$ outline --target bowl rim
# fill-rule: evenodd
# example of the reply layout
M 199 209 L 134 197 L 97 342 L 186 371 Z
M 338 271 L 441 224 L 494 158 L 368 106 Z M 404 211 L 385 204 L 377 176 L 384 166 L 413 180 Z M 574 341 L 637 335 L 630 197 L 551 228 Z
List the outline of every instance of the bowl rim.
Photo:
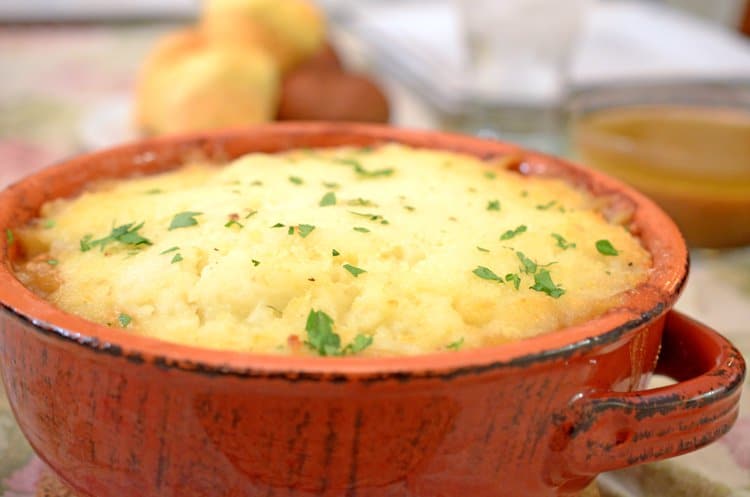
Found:
M 178 166 L 198 150 L 217 156 L 235 147 L 246 150 L 267 151 L 306 147 L 313 142 L 319 148 L 349 144 L 356 145 L 395 142 L 418 147 L 466 153 L 483 158 L 514 156 L 519 173 L 562 176 L 589 189 L 594 195 L 615 197 L 633 207 L 632 223 L 654 262 L 648 280 L 627 294 L 623 304 L 583 323 L 525 339 L 491 347 L 405 356 L 331 358 L 270 355 L 202 348 L 172 343 L 97 324 L 59 309 L 35 294 L 14 276 L 11 264 L 14 248 L 6 236 L 0 237 L 0 306 L 10 315 L 25 322 L 42 335 L 110 356 L 117 356 L 136 363 L 152 363 L 164 369 L 176 369 L 211 375 L 231 375 L 243 377 L 277 377 L 299 381 L 309 380 L 362 378 L 385 379 L 416 375 L 445 379 L 503 368 L 522 368 L 549 361 L 562 360 L 617 340 L 660 318 L 673 306 L 685 283 L 688 271 L 688 252 L 684 239 L 671 219 L 648 198 L 615 179 L 564 160 L 502 142 L 437 131 L 415 130 L 378 125 L 347 123 L 296 122 L 267 124 L 248 128 L 186 134 L 142 140 L 75 157 L 30 175 L 0 192 L 0 230 L 13 229 L 36 216 L 43 201 L 70 195 L 50 195 L 56 178 L 66 178 L 84 185 L 87 175 L 112 178 L 117 167 L 149 171 L 164 170 Z

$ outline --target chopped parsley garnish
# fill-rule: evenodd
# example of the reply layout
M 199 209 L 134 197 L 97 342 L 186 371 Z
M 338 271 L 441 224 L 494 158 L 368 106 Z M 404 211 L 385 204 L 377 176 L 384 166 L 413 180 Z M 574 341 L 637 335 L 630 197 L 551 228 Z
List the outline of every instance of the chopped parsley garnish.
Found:
M 487 208 L 485 208 L 489 211 L 500 211 L 500 204 L 499 200 L 488 201 Z
M 533 274 L 537 271 L 537 266 L 536 262 L 525 256 L 522 252 L 518 251 L 516 253 L 523 266 L 523 272 L 529 274 Z
M 327 206 L 336 205 L 337 200 L 334 192 L 327 192 L 321 199 L 319 203 L 319 206 L 323 207 Z
M 353 342 L 345 346 L 342 352 L 343 355 L 351 355 L 356 354 L 362 351 L 370 346 L 373 342 L 373 337 L 369 335 L 359 334 L 354 338 Z
M 482 252 L 491 252 L 487 249 L 479 246 L 477 246 L 476 249 Z
M 344 263 L 343 268 L 353 275 L 354 277 L 358 277 L 361 273 L 366 273 L 367 271 L 357 267 L 349 264 L 345 264 Z
M 535 284 L 529 288 L 537 291 L 545 293 L 551 297 L 558 298 L 564 294 L 565 290 L 558 286 L 553 282 L 549 271 L 545 269 L 542 269 L 534 275 Z
M 552 200 L 544 204 L 540 204 L 536 206 L 536 209 L 541 210 L 547 210 L 554 206 L 557 202 L 556 200 Z
M 195 217 L 202 214 L 202 212 L 185 211 L 180 213 L 176 214 L 172 220 L 169 227 L 169 231 L 180 228 L 190 227 L 199 224 Z
M 356 231 L 364 233 L 366 233 L 370 232 L 370 230 L 364 227 L 354 227 L 353 230 Z
M 335 257 L 340 255 L 340 252 L 335 249 L 332 249 L 332 256 Z
M 394 173 L 394 168 L 386 168 L 374 170 L 367 170 L 359 164 L 354 168 L 355 173 L 362 177 L 372 178 L 376 177 L 389 176 Z
M 409 211 L 412 212 L 415 210 L 415 207 L 409 205 L 405 205 L 404 208 Z
M 489 179 L 495 179 L 497 175 L 496 172 L 492 171 L 485 171 L 484 174 L 485 177 Z
M 248 214 L 244 217 L 244 219 L 248 219 L 253 216 L 257 214 L 259 212 L 256 210 L 250 210 Z
M 313 225 L 305 224 L 301 224 L 296 228 L 298 228 L 298 232 L 301 237 L 304 238 L 308 236 L 315 228 L 315 226 Z
M 373 341 L 373 337 L 359 334 L 354 338 L 353 342 L 342 349 L 340 336 L 333 331 L 333 319 L 322 311 L 316 311 L 311 309 L 307 319 L 305 328 L 307 333 L 306 345 L 321 356 L 338 356 L 354 354 L 360 352 L 370 346 Z
M 464 337 L 461 337 L 460 339 L 451 343 L 446 346 L 446 348 L 452 350 L 457 351 L 463 346 L 464 342 Z
M 564 237 L 556 233 L 552 233 L 551 236 L 556 239 L 557 242 L 557 246 L 563 249 L 564 250 L 566 250 L 570 248 L 576 248 L 576 243 L 571 243 L 567 241 Z
M 393 174 L 394 170 L 395 169 L 389 168 L 374 170 L 368 170 L 364 168 L 360 162 L 355 159 L 351 158 L 338 158 L 335 159 L 338 163 L 351 166 L 354 168 L 354 172 L 361 177 L 374 178 L 374 177 L 389 176 Z
M 179 246 L 175 246 L 160 252 L 160 255 L 168 254 L 169 253 L 179 250 Z
M 85 252 L 91 249 L 90 242 L 92 238 L 92 235 L 88 234 L 89 235 L 86 235 L 81 239 L 79 243 L 80 249 L 81 252 Z
M 323 186 L 330 189 L 337 189 L 341 186 L 337 183 L 333 182 L 322 182 Z
M 147 191 L 145 193 L 149 195 L 159 194 L 163 193 L 163 190 L 158 188 L 154 188 Z
M 514 229 L 505 231 L 500 237 L 500 240 L 508 240 L 527 231 L 527 225 L 520 225 Z
M 291 236 L 292 235 L 294 234 L 295 228 L 293 226 L 289 226 L 287 232 L 287 234 Z
M 273 228 L 279 228 L 284 227 L 286 226 L 282 223 L 277 223 L 274 225 L 270 227 Z
M 46 219 L 43 224 L 44 229 L 51 229 L 55 227 L 56 225 L 56 221 L 53 219 Z
M 171 263 L 172 264 L 179 262 L 183 260 L 183 258 L 180 253 L 178 253 L 172 258 Z
M 258 267 L 256 266 L 260 265 L 260 261 L 253 259 L 251 261 L 254 267 Z
M 80 248 L 82 252 L 86 252 L 97 246 L 103 251 L 107 245 L 114 242 L 118 242 L 127 245 L 138 247 L 142 245 L 152 245 L 152 242 L 139 234 L 138 231 L 144 226 L 143 222 L 139 224 L 130 223 L 113 228 L 109 235 L 100 239 L 92 240 L 92 235 L 86 235 L 80 242 Z
M 241 229 L 244 228 L 244 225 L 233 219 L 231 219 L 223 226 L 226 228 L 230 228 L 233 226 L 237 226 Z
M 251 186 L 262 186 L 263 184 L 263 182 L 259 180 L 253 180 L 255 181 L 251 182 Z
M 15 242 L 15 238 L 14 234 L 12 230 L 8 228 L 6 228 L 6 238 L 8 246 L 12 246 Z
M 58 260 L 54 259 L 51 259 L 47 260 L 47 262 L 49 265 L 54 266 L 58 265 Z
M 390 223 L 381 215 L 369 213 L 361 213 L 353 211 L 349 211 L 349 213 L 362 217 L 367 217 L 369 220 L 377 222 L 378 221 L 382 224 L 386 225 Z
M 618 256 L 619 252 L 611 243 L 609 240 L 603 239 L 597 241 L 595 245 L 598 252 L 606 256 Z
M 512 282 L 516 290 L 518 290 L 520 286 L 521 279 L 519 274 L 514 273 L 507 273 L 505 277 L 505 281 L 508 282 Z
M 521 197 L 528 197 L 529 193 L 527 190 L 522 190 L 521 193 Z
M 302 178 L 295 176 L 289 176 L 289 181 L 294 184 L 299 185 L 303 184 L 304 180 L 303 182 Z
M 478 277 L 486 280 L 495 281 L 502 283 L 503 279 L 488 268 L 483 266 L 477 266 L 472 272 Z
M 347 201 L 347 205 L 354 206 L 373 207 L 377 207 L 377 204 L 367 199 L 361 198 L 351 200 Z
M 128 315 L 123 313 L 120 313 L 118 317 L 118 321 L 121 327 L 125 328 L 126 327 L 132 322 L 132 318 Z

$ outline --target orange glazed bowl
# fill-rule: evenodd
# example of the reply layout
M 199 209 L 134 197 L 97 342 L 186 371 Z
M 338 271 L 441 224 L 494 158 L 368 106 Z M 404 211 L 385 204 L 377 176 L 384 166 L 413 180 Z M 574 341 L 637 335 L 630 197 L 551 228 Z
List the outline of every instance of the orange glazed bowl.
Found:
M 624 304 L 582 324 L 500 346 L 408 357 L 359 358 L 287 357 L 210 350 L 172 344 L 99 325 L 61 311 L 20 284 L 11 267 L 22 251 L 4 235 L 0 245 L 0 370 L 19 425 L 40 457 L 83 497 L 283 497 L 452 497 L 461 496 L 547 497 L 577 495 L 598 473 L 687 453 L 713 441 L 729 430 L 736 417 L 745 364 L 738 351 L 717 333 L 671 310 L 687 277 L 688 255 L 684 240 L 671 220 L 647 198 L 608 176 L 504 143 L 454 135 L 353 124 L 297 123 L 143 141 L 72 159 L 29 177 L 0 193 L 0 230 L 14 230 L 36 217 L 45 201 L 79 194 L 91 181 L 168 171 L 197 156 L 225 161 L 249 152 L 397 142 L 413 146 L 461 152 L 484 158 L 514 155 L 513 169 L 520 174 L 563 177 L 601 197 L 610 208 L 632 211 L 630 229 L 652 255 L 653 267 L 646 282 L 626 295 Z M 678 383 L 658 389 L 643 390 L 653 371 L 672 376 Z

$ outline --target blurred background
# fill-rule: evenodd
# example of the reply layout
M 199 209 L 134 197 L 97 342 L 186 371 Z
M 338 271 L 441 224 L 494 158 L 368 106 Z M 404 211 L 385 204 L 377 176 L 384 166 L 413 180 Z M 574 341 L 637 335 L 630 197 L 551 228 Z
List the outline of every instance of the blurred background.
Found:
M 750 357 L 750 133 L 750 0 L 158 0 L 0 0 L 0 187 L 71 155 L 142 137 L 187 131 L 249 125 L 278 120 L 338 120 L 386 123 L 399 126 L 455 131 L 508 141 L 569 158 L 619 177 L 653 198 L 676 220 L 692 248 L 692 277 L 678 307 L 729 335 Z M 744 413 L 732 433 L 716 445 L 674 461 L 636 468 L 600 478 L 602 494 L 629 497 L 750 497 L 750 392 L 746 392 Z M 22 440 L 0 391 L 0 497 L 43 495 L 37 486 L 45 471 Z

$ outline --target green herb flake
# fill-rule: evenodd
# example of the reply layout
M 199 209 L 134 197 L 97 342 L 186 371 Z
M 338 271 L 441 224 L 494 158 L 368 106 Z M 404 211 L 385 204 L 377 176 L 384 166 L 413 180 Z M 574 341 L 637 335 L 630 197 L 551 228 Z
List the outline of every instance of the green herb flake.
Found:
M 253 186 L 263 186 L 263 182 L 259 180 L 255 180 L 250 183 L 252 187 Z
M 463 346 L 464 342 L 464 337 L 461 337 L 460 339 L 451 343 L 446 346 L 446 348 L 450 350 L 457 351 Z
M 158 188 L 154 188 L 146 191 L 145 194 L 150 195 L 160 194 L 163 193 L 163 190 Z
M 132 321 L 132 319 L 129 315 L 122 313 L 120 313 L 117 319 L 121 327 L 125 328 L 129 326 L 129 325 Z
M 171 264 L 174 264 L 179 262 L 183 260 L 183 258 L 180 253 L 176 253 L 178 254 L 175 254 L 171 261 Z
M 492 171 L 486 171 L 485 170 L 484 175 L 487 179 L 495 179 L 497 176 L 496 172 Z
M 412 212 L 415 211 L 415 207 L 414 207 L 410 205 L 405 205 L 404 208 L 405 209 L 408 211 Z
M 300 185 L 304 183 L 303 179 L 299 177 L 295 176 L 289 176 L 289 178 L 288 178 L 290 182 L 296 185 Z
M 251 261 L 254 267 L 258 267 L 256 266 L 260 265 L 260 261 L 253 259 Z
M 240 229 L 244 228 L 244 225 L 233 219 L 231 219 L 223 226 L 226 228 L 230 228 L 234 226 L 236 226 L 240 228 Z
M 521 193 L 521 197 L 528 197 L 529 193 L 527 190 L 522 190 Z
M 491 252 L 487 249 L 479 246 L 477 246 L 476 249 L 482 252 Z
M 307 333 L 306 345 L 321 356 L 332 356 L 341 355 L 341 341 L 339 335 L 333 331 L 333 319 L 322 311 L 316 311 L 311 309 L 307 319 L 305 328 Z
M 501 209 L 499 200 L 492 200 L 494 201 L 489 201 L 486 208 L 489 211 L 500 211 L 500 209 Z
M 374 178 L 378 177 L 391 176 L 394 172 L 394 168 L 385 168 L 373 170 L 368 170 L 363 167 L 358 161 L 352 160 L 350 164 L 354 166 L 354 171 L 359 177 L 366 178 Z
M 43 224 L 43 228 L 46 229 L 51 229 L 55 227 L 56 225 L 56 220 L 52 219 L 46 219 Z
M 143 227 L 144 223 L 137 224 L 133 223 L 129 223 L 112 229 L 109 235 L 100 239 L 92 240 L 92 235 L 86 235 L 80 242 L 80 247 L 82 252 L 88 251 L 98 245 L 102 251 L 111 243 L 116 242 L 135 247 L 146 245 L 152 245 L 152 242 L 137 232 Z
M 364 233 L 369 233 L 370 231 L 370 230 L 364 227 L 354 227 L 353 230 L 356 231 Z
M 540 204 L 536 206 L 537 211 L 538 210 L 547 210 L 554 206 L 557 202 L 556 200 L 552 200 L 544 204 Z
M 175 246 L 160 252 L 160 255 L 168 254 L 169 253 L 179 250 L 179 246 Z
M 527 231 L 527 225 L 520 225 L 514 229 L 505 231 L 500 237 L 500 240 L 508 240 L 513 238 Z
M 367 199 L 361 198 L 356 198 L 358 199 L 349 200 L 346 205 L 352 206 L 375 207 L 377 207 L 377 204 Z
M 92 235 L 88 234 L 87 234 L 80 240 L 79 244 L 81 252 L 85 252 L 91 250 L 91 247 L 92 248 L 90 243 L 92 239 Z
M 345 264 L 344 263 L 343 268 L 353 275 L 354 277 L 358 277 L 361 273 L 366 273 L 367 271 L 357 267 L 349 264 Z
M 515 273 L 509 273 L 505 275 L 505 281 L 508 282 L 512 282 L 516 290 L 518 290 L 520 286 L 521 280 L 520 275 L 519 275 Z
M 334 192 L 327 192 L 321 199 L 318 205 L 322 207 L 336 205 L 337 201 L 336 196 Z
M 478 266 L 471 272 L 480 278 L 491 281 L 496 281 L 502 283 L 504 280 L 488 268 L 483 266 Z
M 332 249 L 332 256 L 335 257 L 340 255 L 340 252 L 335 249 Z
M 46 262 L 51 266 L 55 266 L 59 264 L 59 261 L 56 259 L 50 259 Z
M 296 228 L 298 228 L 298 232 L 301 237 L 304 238 L 308 236 L 315 228 L 315 226 L 313 225 L 305 224 L 301 224 Z
M 558 286 L 554 283 L 548 270 L 542 269 L 534 275 L 535 284 L 529 288 L 533 289 L 533 290 L 545 293 L 551 297 L 558 298 L 564 294 L 565 290 Z
M 6 228 L 6 236 L 7 244 L 8 246 L 12 246 L 15 242 L 15 238 L 14 234 L 12 230 L 8 228 Z
M 257 214 L 259 212 L 256 210 L 250 210 L 248 214 L 244 217 L 244 219 L 248 219 Z
M 286 226 L 282 223 L 277 223 L 270 227 L 273 228 L 281 228 Z
M 598 240 L 595 244 L 596 248 L 601 255 L 610 256 L 615 256 L 619 255 L 619 251 L 613 246 L 609 240 L 604 239 Z
M 288 235 L 290 236 L 294 234 L 295 230 L 296 229 L 292 226 L 289 226 L 287 232 Z
M 327 188 L 332 189 L 337 189 L 341 186 L 337 183 L 333 182 L 322 182 L 322 185 Z
M 565 250 L 572 248 L 576 248 L 576 244 L 568 242 L 564 237 L 556 233 L 552 233 L 551 235 L 557 242 L 557 246 Z
M 353 342 L 344 347 L 343 352 L 342 350 L 343 355 L 351 355 L 356 354 L 362 351 L 372 345 L 373 341 L 373 337 L 369 335 L 359 334 L 354 337 Z
M 518 251 L 516 253 L 523 266 L 522 271 L 528 274 L 532 274 L 536 273 L 537 267 L 537 263 L 525 256 L 522 252 Z
M 385 225 L 390 223 L 381 215 L 369 213 L 361 213 L 353 211 L 349 211 L 351 214 L 362 217 L 367 217 L 370 221 L 379 222 Z
M 333 319 L 324 312 L 311 309 L 307 319 L 305 328 L 307 333 L 307 339 L 304 344 L 309 348 L 321 356 L 340 356 L 357 354 L 373 344 L 373 337 L 368 335 L 360 334 L 356 335 L 353 341 L 342 349 L 340 336 L 333 331 Z
M 193 226 L 199 224 L 195 217 L 203 214 L 202 212 L 186 211 L 175 215 L 170 224 L 168 230 L 171 231 L 175 229 L 188 227 Z

